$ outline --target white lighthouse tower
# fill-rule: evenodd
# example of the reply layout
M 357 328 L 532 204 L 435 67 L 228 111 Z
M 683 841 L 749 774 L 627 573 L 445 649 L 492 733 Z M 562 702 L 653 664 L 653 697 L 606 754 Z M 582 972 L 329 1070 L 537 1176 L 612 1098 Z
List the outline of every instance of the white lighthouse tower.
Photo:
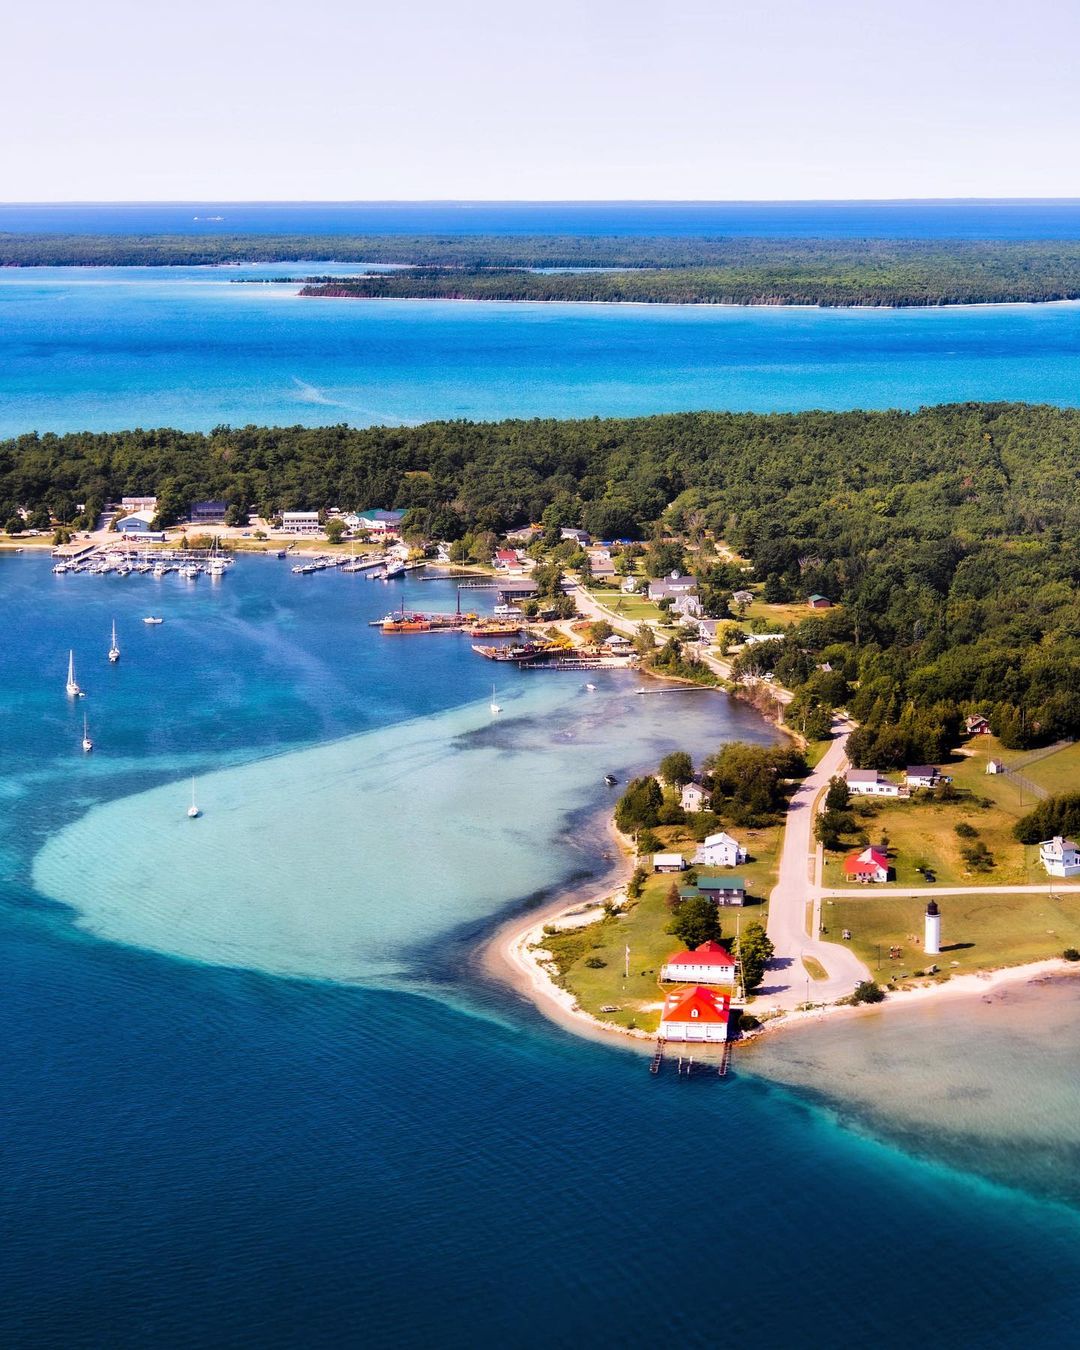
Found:
M 926 907 L 925 920 L 924 949 L 925 954 L 940 954 L 941 920 L 939 908 L 935 900 L 931 899 Z

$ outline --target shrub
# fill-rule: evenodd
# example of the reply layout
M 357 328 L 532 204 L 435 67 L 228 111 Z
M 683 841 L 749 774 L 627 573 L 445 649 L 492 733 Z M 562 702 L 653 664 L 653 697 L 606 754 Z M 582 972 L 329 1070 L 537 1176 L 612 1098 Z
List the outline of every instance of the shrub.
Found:
M 853 1004 L 876 1004 L 884 1000 L 886 994 L 874 980 L 866 980 L 857 984 L 851 998 Z
M 760 1020 L 755 1015 L 745 1010 L 740 1011 L 737 1025 L 739 1030 L 744 1031 L 750 1031 L 758 1028 L 761 1024 Z
M 973 839 L 977 837 L 978 831 L 969 823 L 965 821 L 960 821 L 954 825 L 955 832 L 960 838 Z
M 1080 951 L 1073 947 L 1068 947 L 1062 953 L 1063 959 L 1072 962 L 1080 961 Z
M 601 958 L 594 956 L 585 958 L 584 965 L 591 969 L 598 969 L 606 967 L 607 963 Z

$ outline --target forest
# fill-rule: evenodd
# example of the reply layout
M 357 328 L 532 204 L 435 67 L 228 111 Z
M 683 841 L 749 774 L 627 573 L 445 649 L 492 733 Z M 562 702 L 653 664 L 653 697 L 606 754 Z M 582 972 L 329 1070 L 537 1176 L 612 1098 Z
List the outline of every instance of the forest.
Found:
M 415 270 L 387 275 L 314 279 L 306 294 L 334 295 L 548 300 L 908 306 L 987 302 L 1063 300 L 1080 297 L 1080 241 L 1016 241 L 785 239 L 680 237 L 371 235 L 367 236 L 129 236 L 22 234 L 0 233 L 0 266 L 81 265 L 197 265 L 275 261 L 401 264 Z M 544 268 L 587 269 L 571 273 L 529 271 Z
M 833 610 L 808 613 L 788 639 L 759 645 L 810 711 L 822 700 L 838 702 L 846 682 L 857 686 L 849 705 L 861 725 L 851 747 L 856 762 L 933 762 L 956 737 L 961 713 L 983 710 L 1007 744 L 1020 746 L 1080 734 L 1080 410 L 1015 404 L 958 404 L 916 411 L 774 414 L 691 413 L 623 420 L 447 422 L 412 427 L 218 428 L 207 434 L 158 429 L 101 434 L 29 435 L 0 443 L 0 520 L 21 508 L 70 521 L 82 504 L 90 515 L 108 498 L 156 492 L 163 520 L 178 519 L 192 500 L 212 496 L 267 515 L 288 508 L 403 507 L 412 537 L 457 539 L 474 530 L 500 532 L 528 522 L 582 527 L 603 538 L 676 539 L 725 603 L 711 539 L 721 538 L 749 562 L 769 595 L 798 599 L 818 591 L 838 602 Z

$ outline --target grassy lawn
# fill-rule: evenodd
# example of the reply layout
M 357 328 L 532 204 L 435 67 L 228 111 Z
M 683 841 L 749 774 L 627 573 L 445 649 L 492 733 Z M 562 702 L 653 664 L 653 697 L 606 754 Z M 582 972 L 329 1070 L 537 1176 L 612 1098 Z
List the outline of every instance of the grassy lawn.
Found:
M 725 871 L 741 876 L 747 881 L 748 895 L 765 902 L 777 879 L 780 847 L 782 838 L 782 826 L 778 824 L 758 829 L 749 829 L 741 827 L 717 827 L 727 829 L 747 851 L 750 860 L 734 869 L 726 869 L 704 866 L 701 870 L 704 875 L 722 875 Z M 665 851 L 680 852 L 689 862 L 698 846 L 683 826 L 658 827 L 657 835 L 663 842 Z
M 779 604 L 768 604 L 757 597 L 745 610 L 745 620 L 758 619 L 766 620 L 772 625 L 779 625 L 786 628 L 801 621 L 814 612 L 804 601 Z
M 812 980 L 823 980 L 828 978 L 828 973 L 819 961 L 814 957 L 807 955 L 803 955 L 801 959 L 805 970 Z
M 678 939 L 665 932 L 671 918 L 665 899 L 673 880 L 685 886 L 685 879 L 663 874 L 650 876 L 640 899 L 624 915 L 544 938 L 542 945 L 554 955 L 561 973 L 560 982 L 574 994 L 582 1008 L 604 1021 L 654 1032 L 659 1023 L 659 1008 L 665 991 L 658 982 L 664 961 L 682 947 Z M 745 907 L 723 907 L 720 918 L 725 941 L 734 937 L 737 924 L 755 920 L 765 924 L 768 906 L 758 896 L 766 895 L 776 874 L 779 827 L 758 831 L 739 831 L 738 836 L 750 850 L 755 860 L 737 870 L 746 878 L 752 892 Z M 625 977 L 625 947 L 630 947 L 630 975 Z M 679 827 L 669 827 L 660 834 L 679 837 Z M 604 961 L 604 966 L 592 967 L 585 964 L 588 959 Z M 618 1011 L 603 1013 L 601 1007 L 616 1005 Z M 702 869 L 711 874 L 724 869 Z
M 644 620 L 661 621 L 665 617 L 657 605 L 646 598 L 634 595 L 626 595 L 617 589 L 590 588 L 587 593 L 596 601 L 627 621 L 640 622 Z
M 925 901 L 922 897 L 890 897 L 879 890 L 849 899 L 823 900 L 822 916 L 831 941 L 846 927 L 853 933 L 850 944 L 880 982 L 915 974 L 934 961 L 942 971 L 965 972 L 1023 963 L 1060 955 L 1065 947 L 1080 947 L 1080 893 L 1052 899 L 1049 895 L 985 895 L 943 896 L 939 901 L 942 917 L 942 954 L 929 958 L 922 953 Z M 901 949 L 900 960 L 891 960 L 888 951 L 894 945 Z
M 992 738 L 985 738 L 987 745 L 975 744 L 973 754 L 957 756 L 941 768 L 951 776 L 960 796 L 958 800 L 937 804 L 926 794 L 917 794 L 909 800 L 878 801 L 875 815 L 858 819 L 872 842 L 877 843 L 884 832 L 888 836 L 890 857 L 898 885 L 923 885 L 926 880 L 917 867 L 930 868 L 941 885 L 1014 884 L 1034 883 L 1047 880 L 1035 846 L 1023 846 L 1012 836 L 1015 820 L 1033 805 L 1030 796 L 1022 802 L 1018 786 L 1004 775 L 986 775 L 985 768 L 989 757 L 1009 759 Z M 972 872 L 961 855 L 961 847 L 975 841 L 957 836 L 954 826 L 962 821 L 974 828 L 991 853 L 994 865 L 990 871 Z M 846 882 L 842 869 L 845 850 L 827 854 L 823 883 L 828 886 L 860 885 Z
M 1023 768 L 1022 772 L 1029 779 L 1045 789 L 1052 795 L 1080 791 L 1080 742 L 1077 742 Z

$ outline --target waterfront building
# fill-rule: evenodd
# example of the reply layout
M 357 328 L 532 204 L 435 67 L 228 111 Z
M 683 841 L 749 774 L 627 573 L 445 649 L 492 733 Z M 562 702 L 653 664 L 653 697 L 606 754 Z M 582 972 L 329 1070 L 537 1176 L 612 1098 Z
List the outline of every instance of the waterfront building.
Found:
M 872 846 L 849 856 L 844 860 L 844 870 L 846 878 L 864 883 L 884 883 L 889 880 L 890 866 L 888 858 L 884 851 Z
M 322 533 L 323 527 L 317 511 L 283 511 L 282 516 L 281 532 L 299 535 L 317 535 Z
M 846 782 L 851 795 L 898 797 L 902 795 L 902 790 L 899 785 L 883 777 L 878 771 L 851 769 L 846 775 Z
M 673 853 L 658 853 L 653 855 L 652 859 L 654 871 L 658 873 L 674 873 L 681 872 L 686 869 L 686 863 L 684 858 L 681 854 Z
M 696 888 L 697 892 L 706 896 L 719 906 L 741 906 L 745 903 L 746 891 L 746 882 L 741 876 L 735 875 L 724 876 L 699 877 Z
M 1056 836 L 1039 844 L 1040 860 L 1048 875 L 1062 878 L 1080 875 L 1080 847 L 1071 839 Z
M 734 986 L 736 963 L 726 948 L 719 943 L 709 940 L 694 949 L 680 952 L 669 959 L 661 969 L 661 980 L 678 983 Z
M 734 867 L 747 860 L 747 852 L 734 837 L 724 831 L 708 835 L 699 846 L 693 858 L 694 864 Z
M 728 1039 L 730 995 L 717 993 L 700 985 L 691 988 L 673 991 L 665 998 L 658 1035 L 664 1041 L 705 1042 L 722 1043 Z
M 939 908 L 935 900 L 931 899 L 926 907 L 924 930 L 924 953 L 933 955 L 940 954 L 941 926 L 941 920 Z
M 116 532 L 123 535 L 134 535 L 145 536 L 153 533 L 152 526 L 155 511 L 148 509 L 133 511 L 116 522 Z
M 358 516 L 357 523 L 359 529 L 367 533 L 381 537 L 398 533 L 405 514 L 404 510 L 387 510 L 375 509 L 361 512 Z
M 229 503 L 222 500 L 207 500 L 192 503 L 189 513 L 190 522 L 193 526 L 224 525 Z

